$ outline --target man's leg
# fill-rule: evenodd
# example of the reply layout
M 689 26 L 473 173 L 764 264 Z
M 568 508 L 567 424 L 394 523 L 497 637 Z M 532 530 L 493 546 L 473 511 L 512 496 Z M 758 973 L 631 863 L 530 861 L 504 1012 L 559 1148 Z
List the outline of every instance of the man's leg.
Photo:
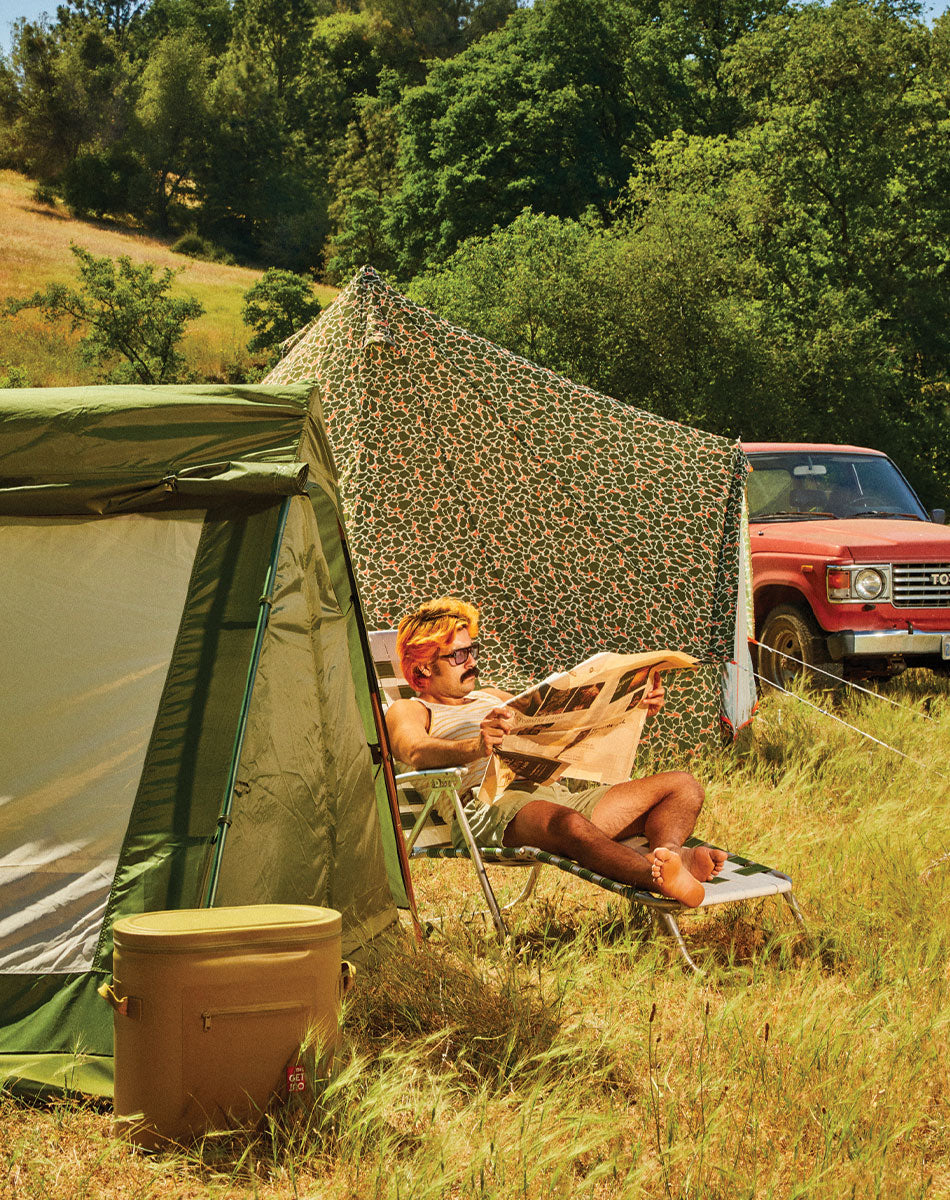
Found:
M 661 846 L 650 858 L 630 847 L 619 844 L 589 819 L 573 809 L 546 800 L 534 800 L 520 809 L 504 831 L 504 845 L 527 845 L 572 858 L 580 864 L 609 878 L 655 891 L 693 907 L 701 903 L 705 894 L 701 882 L 692 874 L 676 851 Z
M 709 847 L 686 848 L 683 844 L 693 831 L 704 800 L 704 789 L 695 777 L 685 772 L 665 772 L 616 785 L 603 796 L 590 814 L 590 821 L 616 842 L 634 836 L 646 837 L 650 852 L 662 846 L 677 853 L 697 879 L 704 881 L 719 873 L 726 859 L 726 852 Z

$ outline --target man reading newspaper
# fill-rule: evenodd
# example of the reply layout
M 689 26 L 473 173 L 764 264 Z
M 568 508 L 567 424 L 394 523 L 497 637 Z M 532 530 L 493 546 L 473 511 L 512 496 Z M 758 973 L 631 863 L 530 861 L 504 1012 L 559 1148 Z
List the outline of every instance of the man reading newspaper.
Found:
M 600 783 L 573 793 L 557 779 L 566 772 L 596 778 L 590 767 L 591 749 L 616 750 L 616 726 L 631 719 L 622 700 L 631 705 L 636 681 L 631 671 L 613 681 L 602 698 L 603 681 L 561 691 L 542 685 L 518 699 L 493 687 L 478 687 L 478 612 L 459 598 L 445 597 L 425 603 L 398 624 L 397 650 L 404 676 L 418 695 L 392 703 L 385 718 L 395 758 L 415 769 L 463 767 L 461 786 L 466 816 L 479 846 L 529 845 L 567 857 L 605 876 L 651 890 L 695 908 L 704 898 L 703 882 L 720 873 L 726 853 L 708 846 L 685 847 L 703 804 L 702 785 L 688 772 L 664 772 L 639 779 Z M 661 710 L 666 694 L 655 672 L 640 673 L 639 722 Z M 563 716 L 566 710 L 593 712 L 595 704 L 602 710 L 599 725 Z M 527 755 L 517 741 L 519 735 L 541 741 L 543 754 Z M 451 812 L 441 813 L 452 825 L 452 840 L 461 845 L 461 834 Z M 647 839 L 643 849 L 623 843 L 636 835 Z M 501 751 L 502 741 L 514 746 L 514 751 Z

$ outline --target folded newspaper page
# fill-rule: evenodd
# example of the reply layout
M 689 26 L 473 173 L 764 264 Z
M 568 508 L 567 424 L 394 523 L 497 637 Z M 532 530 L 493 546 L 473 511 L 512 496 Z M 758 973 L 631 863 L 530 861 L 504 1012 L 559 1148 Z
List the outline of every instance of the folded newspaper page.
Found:
M 663 650 L 636 654 L 598 653 L 567 672 L 553 674 L 511 700 L 498 702 L 516 713 L 513 725 L 491 757 L 477 797 L 484 803 L 494 803 L 516 779 L 544 785 L 567 777 L 610 785 L 629 780 L 647 711 L 642 702 L 658 672 L 696 668 L 697 660 L 685 653 Z

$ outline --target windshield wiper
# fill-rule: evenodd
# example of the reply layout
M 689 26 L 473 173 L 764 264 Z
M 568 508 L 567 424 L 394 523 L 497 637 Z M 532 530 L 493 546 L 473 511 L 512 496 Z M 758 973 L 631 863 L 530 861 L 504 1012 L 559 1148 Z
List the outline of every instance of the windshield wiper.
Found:
M 834 513 L 822 511 L 797 511 L 789 511 L 771 512 L 749 517 L 751 522 L 762 522 L 794 519 L 834 519 Z
M 852 513 L 845 519 L 850 519 L 870 517 L 886 517 L 896 519 L 904 519 L 923 520 L 918 514 L 900 512 L 896 512 L 888 510 L 873 510 L 869 509 Z

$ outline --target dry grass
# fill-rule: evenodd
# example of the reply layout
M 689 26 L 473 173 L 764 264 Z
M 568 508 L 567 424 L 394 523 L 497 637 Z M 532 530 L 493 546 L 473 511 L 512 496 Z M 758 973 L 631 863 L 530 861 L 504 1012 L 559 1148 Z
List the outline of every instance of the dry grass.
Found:
M 182 270 L 173 290 L 195 296 L 206 307 L 204 316 L 189 326 L 184 343 L 191 370 L 203 378 L 242 378 L 252 363 L 245 347 L 249 333 L 241 318 L 242 294 L 260 277 L 261 271 L 200 261 L 172 252 L 161 240 L 112 223 L 77 221 L 60 206 L 52 207 L 32 201 L 33 182 L 11 171 L 0 171 L 0 300 L 24 297 L 52 282 L 76 283 L 76 271 L 69 243 L 78 244 L 98 256 L 128 255 L 132 260 Z M 12 319 L 0 317 L 0 359 L 24 370 L 32 386 L 59 386 L 94 382 L 93 370 L 81 363 L 74 344 L 62 328 L 45 324 L 39 313 L 29 310 Z M 336 293 L 335 288 L 317 288 L 320 301 L 326 305 Z
M 110 1141 L 107 1112 L 63 1102 L 35 1109 L 8 1098 L 0 1110 L 0 1193 L 22 1197 L 179 1196 L 416 1200 L 572 1197 L 689 1200 L 932 1198 L 950 1196 L 950 1108 L 946 1052 L 950 1022 L 950 862 L 921 875 L 950 848 L 950 686 L 923 675 L 892 686 L 888 694 L 916 711 L 889 709 L 876 700 L 832 701 L 838 714 L 911 755 L 915 763 L 866 746 L 854 734 L 793 700 L 769 700 L 737 750 L 696 763 L 709 794 L 703 833 L 792 873 L 810 928 L 802 938 L 780 905 L 769 901 L 701 913 L 683 922 L 691 950 L 708 970 L 700 981 L 686 974 L 668 948 L 605 894 L 551 871 L 521 916 L 513 951 L 501 952 L 472 908 L 475 892 L 465 863 L 421 863 L 415 875 L 422 908 L 455 915 L 419 949 L 404 936 L 363 968 L 347 1010 L 344 1065 L 338 1078 L 306 1115 L 275 1114 L 257 1133 L 212 1140 L 179 1155 L 142 1155 Z

